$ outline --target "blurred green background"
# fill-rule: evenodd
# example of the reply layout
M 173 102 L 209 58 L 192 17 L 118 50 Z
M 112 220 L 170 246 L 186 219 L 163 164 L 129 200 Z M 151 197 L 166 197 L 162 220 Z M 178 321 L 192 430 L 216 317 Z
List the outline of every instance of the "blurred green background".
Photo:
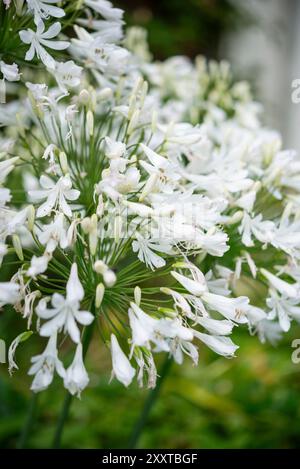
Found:
M 291 341 L 300 337 L 300 326 L 294 326 L 276 348 L 268 344 L 260 344 L 256 337 L 250 337 L 246 330 L 237 330 L 233 338 L 240 346 L 236 358 L 231 360 L 220 357 L 200 345 L 199 367 L 192 367 L 187 359 L 184 366 L 173 365 L 162 387 L 160 397 L 153 408 L 146 426 L 140 437 L 139 447 L 150 448 L 293 448 L 300 446 L 300 366 L 291 362 Z M 174 54 L 186 54 L 192 57 L 199 53 L 218 59 L 218 53 L 223 34 L 230 28 L 239 28 L 251 20 L 228 1 L 206 0 L 166 0 L 154 1 L 124 0 L 116 3 L 127 10 L 126 19 L 129 24 L 138 24 L 146 27 L 149 32 L 150 47 L 155 58 L 164 58 Z M 66 448 L 125 448 L 149 392 L 134 385 L 126 389 L 116 381 L 109 383 L 111 365 L 109 353 L 96 333 L 86 360 L 91 380 L 89 388 L 83 393 L 82 398 L 73 403 L 63 436 L 62 446 Z M 10 378 L 5 365 L 0 364 L 0 448 L 14 448 L 18 443 L 21 430 L 24 425 L 30 400 L 30 378 L 26 375 L 29 365 L 29 357 L 40 352 L 43 346 L 34 335 L 30 340 L 20 346 L 17 352 L 18 371 Z M 55 380 L 52 386 L 38 396 L 38 410 L 28 442 L 29 448 L 43 448 L 51 446 L 57 418 L 65 395 L 59 378 Z M 0 312 L 0 336 L 11 340 L 24 330 L 24 324 L 13 310 L 8 309 L 5 313 Z

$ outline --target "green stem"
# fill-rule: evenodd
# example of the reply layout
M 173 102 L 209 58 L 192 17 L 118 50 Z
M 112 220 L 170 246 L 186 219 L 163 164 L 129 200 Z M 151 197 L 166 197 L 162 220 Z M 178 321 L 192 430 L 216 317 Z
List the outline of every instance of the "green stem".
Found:
M 66 423 L 69 413 L 70 408 L 73 398 L 73 396 L 68 392 L 67 392 L 64 400 L 60 415 L 59 416 L 56 427 L 52 445 L 53 448 L 61 448 L 61 441 L 65 423 Z M 91 326 L 87 327 L 84 332 L 82 343 L 83 347 L 83 360 L 86 354 L 93 335 L 93 331 L 95 320 L 94 320 Z
M 16 446 L 17 449 L 21 449 L 26 447 L 29 435 L 33 425 L 35 418 L 38 396 L 36 393 L 33 393 L 30 401 L 27 415 L 24 426 L 21 433 Z
M 128 448 L 132 449 L 136 448 L 141 435 L 145 427 L 150 413 L 159 395 L 162 385 L 168 374 L 173 360 L 168 357 L 165 360 L 159 373 L 159 377 L 157 381 L 156 387 L 149 392 L 144 404 L 142 411 L 134 427 L 128 443 Z

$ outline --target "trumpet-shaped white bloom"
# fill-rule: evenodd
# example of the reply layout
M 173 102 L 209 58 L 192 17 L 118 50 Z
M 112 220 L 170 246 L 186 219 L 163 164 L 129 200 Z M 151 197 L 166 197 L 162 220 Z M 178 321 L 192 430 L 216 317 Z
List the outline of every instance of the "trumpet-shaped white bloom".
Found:
M 55 69 L 53 72 L 53 74 L 61 90 L 65 94 L 67 94 L 69 88 L 74 88 L 80 85 L 81 81 L 81 77 L 83 69 L 79 66 L 72 60 L 65 62 L 56 62 Z
M 27 272 L 28 276 L 31 277 L 35 278 L 39 275 L 44 273 L 47 270 L 49 261 L 50 261 L 51 255 L 49 255 L 46 251 L 44 255 L 39 257 L 34 255 L 31 260 L 30 266 Z
M 72 217 L 72 211 L 66 200 L 74 201 L 78 199 L 80 192 L 76 189 L 72 189 L 72 183 L 69 176 L 63 176 L 55 183 L 52 179 L 44 175 L 40 179 L 40 184 L 43 189 L 41 190 L 37 190 L 29 191 L 29 195 L 32 200 L 36 202 L 46 199 L 44 203 L 38 207 L 37 213 L 37 217 L 44 217 L 50 214 L 54 210 L 58 210 L 68 217 Z
M 37 30 L 33 31 L 32 29 L 22 30 L 19 34 L 23 43 L 31 45 L 25 56 L 25 60 L 32 61 L 35 55 L 44 63 L 44 65 L 50 69 L 55 69 L 55 61 L 53 57 L 48 53 L 45 47 L 55 50 L 63 50 L 69 47 L 69 43 L 66 41 L 52 40 L 61 32 L 61 24 L 57 22 L 50 26 L 46 32 L 44 22 L 40 20 L 37 24 Z
M 296 283 L 292 284 L 285 281 L 274 275 L 270 272 L 263 268 L 260 270 L 263 275 L 268 281 L 270 285 L 271 286 L 280 293 L 285 296 L 288 297 L 295 299 L 300 299 L 300 284 Z
M 46 246 L 46 253 L 52 253 L 56 249 L 58 245 L 63 249 L 64 249 L 68 246 L 68 242 L 67 233 L 65 226 L 64 213 L 59 213 L 56 217 L 53 222 L 48 225 L 43 226 L 42 230 L 38 234 L 38 239 L 42 245 Z
M 0 161 L 0 183 L 3 183 L 5 180 L 8 174 L 14 169 L 15 165 L 19 160 L 19 158 L 18 157 L 14 157 L 3 161 Z
M 11 282 L 0 282 L 0 307 L 4 306 L 6 304 L 15 304 L 20 298 L 20 288 L 18 284 Z
M 77 397 L 80 397 L 81 392 L 85 389 L 89 382 L 89 378 L 87 373 L 83 362 L 82 349 L 82 344 L 78 343 L 73 361 L 67 369 L 65 373 L 64 380 L 64 385 L 67 390 L 73 395 L 77 395 Z
M 239 347 L 233 343 L 231 339 L 227 337 L 210 335 L 196 331 L 195 336 L 204 343 L 215 352 L 220 355 L 227 357 L 233 357 L 235 352 Z
M 65 370 L 62 363 L 58 358 L 57 349 L 57 334 L 58 333 L 54 332 L 49 339 L 48 343 L 43 353 L 39 355 L 32 357 L 31 361 L 32 365 L 28 372 L 29 375 L 35 375 L 30 389 L 34 392 L 39 392 L 47 389 L 53 380 L 55 370 L 61 378 L 65 378 Z
M 132 334 L 132 346 L 144 346 L 150 348 L 150 342 L 154 343 L 157 351 L 171 351 L 170 343 L 170 339 L 174 339 L 186 341 L 191 341 L 193 338 L 193 333 L 192 329 L 183 326 L 178 318 L 172 319 L 168 318 L 164 319 L 157 319 L 152 317 L 147 314 L 139 307 L 135 303 L 131 302 L 129 312 L 128 310 L 130 323 Z
M 135 375 L 135 369 L 131 366 L 130 362 L 122 350 L 115 335 L 113 333 L 111 336 L 111 344 L 112 364 L 113 368 L 112 373 L 112 377 L 116 377 L 122 384 L 127 387 L 131 383 L 133 378 Z
M 105 19 L 115 21 L 121 21 L 124 13 L 124 11 L 118 8 L 113 7 L 112 3 L 110 1 L 106 0 L 84 0 L 84 2 L 88 7 L 101 14 Z
M 71 338 L 75 343 L 79 343 L 80 339 L 80 332 L 77 323 L 87 326 L 94 320 L 94 316 L 89 311 L 80 310 L 80 302 L 84 296 L 84 291 L 79 279 L 77 271 L 77 266 L 74 262 L 72 266 L 69 279 L 66 286 L 66 299 L 61 294 L 55 293 L 52 297 L 51 303 L 53 308 L 48 309 L 46 300 L 42 299 L 39 303 L 36 310 L 37 313 L 40 318 L 48 321 L 43 324 L 40 330 L 40 334 L 47 337 L 51 336 L 54 332 L 63 330 L 64 332 L 69 334 Z
M 6 64 L 4 61 L 0 61 L 0 70 L 3 76 L 3 79 L 12 82 L 21 80 L 20 79 L 20 75 L 19 70 L 17 64 L 13 63 L 14 64 Z

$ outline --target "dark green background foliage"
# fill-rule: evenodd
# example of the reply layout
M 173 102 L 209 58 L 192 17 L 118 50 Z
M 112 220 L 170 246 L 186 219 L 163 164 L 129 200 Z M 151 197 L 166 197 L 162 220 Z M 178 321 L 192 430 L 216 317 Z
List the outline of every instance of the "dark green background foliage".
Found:
M 155 58 L 163 59 L 173 55 L 183 54 L 193 57 L 200 53 L 209 58 L 218 58 L 219 45 L 223 34 L 226 30 L 239 27 L 251 20 L 245 16 L 243 10 L 235 8 L 229 0 L 120 0 L 115 3 L 126 11 L 125 19 L 128 25 L 140 25 L 147 29 L 149 37 L 150 49 Z
M 299 447 L 300 431 L 300 366 L 291 362 L 291 341 L 300 337 L 300 326 L 293 326 L 292 330 L 276 348 L 260 344 L 257 338 L 249 336 L 246 330 L 236 330 L 233 338 L 240 346 L 235 359 L 229 360 L 214 354 L 205 347 L 200 345 L 199 367 L 194 367 L 186 360 L 184 366 L 173 365 L 139 442 L 139 446 L 149 448 L 290 448 Z M 186 54 L 192 57 L 200 53 L 217 59 L 220 41 L 225 30 L 237 26 L 241 26 L 248 20 L 227 1 L 207 0 L 164 0 L 154 1 L 124 0 L 116 3 L 127 10 L 126 19 L 129 24 L 140 24 L 149 30 L 150 48 L 156 58 L 163 58 L 176 54 Z M 110 354 L 96 332 L 87 358 L 87 366 L 92 380 L 80 399 L 72 404 L 70 417 L 65 428 L 62 445 L 67 448 L 121 448 L 127 445 L 133 428 L 147 395 L 147 390 L 140 390 L 135 384 L 127 390 L 115 380 L 109 385 L 110 366 Z M 0 364 L 0 447 L 16 447 L 25 419 L 30 399 L 30 378 L 26 373 L 29 367 L 29 357 L 42 351 L 45 343 L 34 334 L 27 342 L 21 344 L 17 352 L 18 371 L 10 379 L 6 365 Z M 38 396 L 38 412 L 27 446 L 34 448 L 50 447 L 57 418 L 65 395 L 60 378 L 55 380 L 52 386 Z M 25 322 L 11 308 L 0 314 L 0 337 L 5 337 L 8 343 L 21 332 L 25 330 Z M 72 351 L 64 344 L 66 356 L 71 360 Z

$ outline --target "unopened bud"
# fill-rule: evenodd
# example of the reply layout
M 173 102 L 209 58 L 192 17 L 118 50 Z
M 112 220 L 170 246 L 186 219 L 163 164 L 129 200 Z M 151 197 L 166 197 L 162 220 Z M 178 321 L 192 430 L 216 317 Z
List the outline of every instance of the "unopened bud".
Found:
M 68 164 L 67 157 L 65 153 L 66 152 L 60 152 L 59 157 L 60 164 L 62 171 L 65 175 L 69 173 L 69 169 Z
M 24 259 L 23 252 L 19 236 L 18 235 L 14 235 L 13 234 L 12 239 L 13 246 L 18 257 L 22 262 Z
M 94 264 L 94 266 L 93 267 L 95 272 L 99 274 L 103 274 L 104 272 L 108 270 L 108 266 L 101 260 L 97 260 Z
M 89 244 L 90 250 L 92 255 L 95 255 L 97 247 L 98 242 L 97 229 L 98 220 L 96 214 L 93 214 L 90 220 L 91 220 L 91 225 L 89 235 Z
M 35 209 L 33 205 L 30 205 L 27 210 L 27 214 L 28 230 L 32 232 L 34 227 L 35 219 Z
M 238 223 L 243 217 L 243 211 L 237 211 L 227 220 L 226 220 L 225 224 L 228 225 L 232 225 Z
M 100 218 L 101 218 L 104 212 L 104 205 L 103 198 L 102 194 L 100 194 L 98 199 L 98 203 L 96 211 L 97 216 Z
M 155 133 L 157 126 L 157 111 L 155 110 L 154 109 L 152 113 L 151 124 L 151 129 L 152 133 Z
M 91 227 L 91 219 L 89 217 L 86 217 L 81 221 L 81 225 L 84 233 L 86 234 L 90 233 Z
M 134 299 L 137 306 L 140 306 L 141 300 L 141 288 L 138 286 L 137 285 L 134 289 Z
M 97 285 L 96 292 L 95 305 L 98 309 L 101 306 L 102 302 L 104 296 L 105 288 L 102 282 Z
M 132 94 L 130 97 L 129 102 L 128 116 L 128 120 L 130 121 L 136 109 L 136 96 Z
M 87 113 L 87 128 L 90 136 L 92 136 L 94 132 L 94 116 L 91 110 L 90 109 Z
M 114 224 L 114 238 L 116 243 L 118 243 L 122 235 L 122 230 L 123 224 L 122 217 L 119 215 L 115 217 Z
M 78 100 L 80 104 L 85 105 L 87 105 L 88 104 L 90 99 L 90 95 L 88 91 L 85 89 L 84 89 L 80 92 Z
M 148 89 L 148 82 L 146 81 L 144 81 L 142 87 L 141 92 L 140 105 L 141 109 L 144 105 L 145 99 L 147 95 Z
M 107 287 L 111 287 L 115 284 L 117 279 L 116 275 L 113 270 L 109 269 L 104 272 L 103 277 L 104 283 L 105 283 Z
M 113 94 L 113 92 L 111 88 L 107 87 L 105 88 L 103 88 L 98 94 L 98 95 L 99 100 L 106 100 L 111 98 Z
M 147 196 L 149 194 L 152 192 L 156 184 L 158 179 L 158 175 L 157 173 L 153 173 L 148 179 L 146 183 L 140 196 L 139 201 L 142 202 Z
M 137 109 L 136 109 L 133 114 L 129 122 L 128 128 L 127 130 L 127 134 L 130 135 L 132 135 L 131 134 L 135 128 L 138 122 L 140 114 L 140 111 Z

